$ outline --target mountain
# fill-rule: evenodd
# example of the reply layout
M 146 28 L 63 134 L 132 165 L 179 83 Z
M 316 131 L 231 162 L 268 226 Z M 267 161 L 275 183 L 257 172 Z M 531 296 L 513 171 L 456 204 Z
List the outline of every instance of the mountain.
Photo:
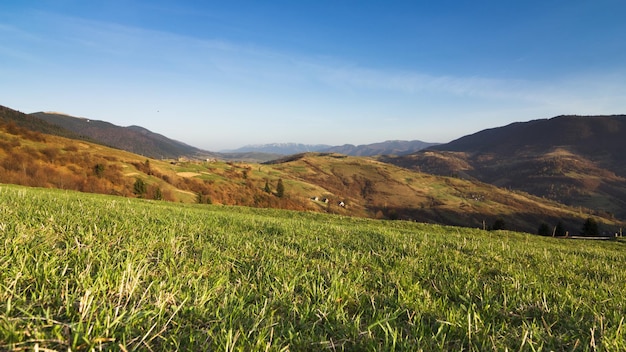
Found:
M 122 127 L 103 121 L 75 117 L 63 114 L 55 113 L 38 112 L 29 115 L 31 116 L 61 127 L 78 135 L 83 136 L 99 143 L 149 157 L 159 159 L 168 158 L 189 157 L 201 155 L 210 157 L 212 153 L 204 151 L 181 142 L 173 140 L 144 128 L 137 126 Z
M 437 144 L 438 143 L 429 143 L 417 140 L 411 141 L 406 141 L 394 140 L 377 143 L 356 146 L 351 144 L 347 144 L 340 146 L 333 146 L 321 144 L 312 145 L 308 144 L 290 143 L 280 143 L 253 145 L 248 145 L 237 149 L 222 151 L 224 153 L 244 153 L 253 152 L 274 154 L 277 158 L 283 155 L 289 155 L 312 152 L 336 153 L 353 156 L 397 155 L 409 154 Z
M 331 147 L 330 145 L 317 144 L 315 145 L 296 143 L 272 143 L 270 144 L 263 144 L 247 145 L 243 147 L 231 150 L 222 150 L 221 153 L 248 153 L 252 152 L 272 154 L 278 157 L 282 155 L 289 155 L 310 152 L 314 152 L 324 150 Z
M 430 143 L 417 140 L 410 141 L 392 140 L 383 142 L 356 146 L 354 145 L 348 144 L 341 146 L 337 146 L 325 149 L 324 152 L 328 152 L 337 153 L 354 156 L 365 156 L 388 155 L 403 155 L 410 154 L 429 147 L 432 146 L 439 145 L 436 143 Z
M 283 160 L 264 164 L 256 164 L 193 160 L 179 161 L 152 159 L 122 150 L 82 140 L 72 139 L 41 133 L 16 125 L 15 120 L 29 120 L 33 117 L 8 109 L 0 110 L 0 183 L 12 183 L 38 187 L 56 188 L 178 202 L 194 202 L 328 212 L 342 215 L 388 219 L 399 219 L 483 228 L 505 225 L 507 229 L 534 232 L 542 222 L 553 226 L 559 221 L 573 233 L 581 228 L 590 212 L 579 207 L 567 207 L 559 203 L 475 181 L 426 174 L 387 164 L 368 157 L 355 157 L 331 153 L 310 153 L 291 155 Z M 594 217 L 604 230 L 616 231 L 624 224 L 602 214 L 595 214 Z M 277 191 L 279 182 L 284 186 L 284 197 Z M 40 120 L 31 120 L 33 126 L 41 126 L 45 123 Z M 137 133 L 145 132 L 142 128 L 130 127 Z
M 626 115 L 607 116 L 558 116 L 553 118 L 514 123 L 506 126 L 484 130 L 458 139 L 449 143 L 435 146 L 411 155 L 381 158 L 387 162 L 433 174 L 453 176 L 485 182 L 501 187 L 519 190 L 574 206 L 580 206 L 626 219 L 626 156 L 624 145 L 626 138 Z

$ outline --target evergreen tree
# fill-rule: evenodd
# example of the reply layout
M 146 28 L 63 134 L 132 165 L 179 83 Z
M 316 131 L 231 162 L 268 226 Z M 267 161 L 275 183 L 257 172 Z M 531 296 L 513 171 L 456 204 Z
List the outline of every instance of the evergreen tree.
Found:
M 587 219 L 583 225 L 582 231 L 582 235 L 585 236 L 599 236 L 599 230 L 597 221 L 591 218 L 587 218 Z
M 537 233 L 538 235 L 545 236 L 550 236 L 552 233 L 550 228 L 546 223 L 542 223 L 539 227 Z
M 134 184 L 133 189 L 134 194 L 135 194 L 139 197 L 143 197 L 145 194 L 147 190 L 147 186 L 145 182 L 142 179 L 138 178 L 137 178 Z
M 267 193 L 271 193 L 271 191 L 268 180 L 266 180 L 265 187 L 264 186 L 264 191 Z
M 153 198 L 155 200 L 161 200 L 163 199 L 163 195 L 161 190 L 158 186 L 154 191 Z
M 282 179 L 279 179 L 276 188 L 276 195 L 281 198 L 284 196 L 284 191 L 285 191 Z

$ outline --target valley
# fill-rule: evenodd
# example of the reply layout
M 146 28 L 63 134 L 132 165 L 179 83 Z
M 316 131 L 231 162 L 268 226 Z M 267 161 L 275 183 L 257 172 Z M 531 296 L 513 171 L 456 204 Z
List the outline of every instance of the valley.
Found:
M 382 162 L 385 158 L 356 157 L 333 153 L 311 153 L 297 154 L 261 164 L 238 161 L 202 160 L 183 157 L 176 159 L 155 159 L 81 140 L 40 133 L 8 123 L 1 132 L 5 141 L 2 145 L 3 158 L 0 181 L 39 187 L 49 187 L 177 202 L 234 205 L 309 211 L 382 219 L 403 220 L 488 229 L 494 228 L 495 222 L 507 229 L 535 233 L 543 223 L 551 228 L 560 223 L 572 234 L 577 234 L 586 220 L 593 217 L 604 233 L 616 234 L 624 224 L 615 215 L 580 206 L 567 206 L 522 192 L 497 187 L 478 180 L 446 176 L 434 176 L 438 172 L 427 173 Z M 392 160 L 412 160 L 414 154 Z M 283 183 L 284 190 L 278 196 L 277 185 Z M 424 155 L 435 153 L 429 150 Z
M 40 125 L 32 122 L 33 116 L 12 112 L 16 117 L 6 120 L 0 132 L 3 141 L 0 153 L 0 182 L 177 202 L 234 205 L 309 211 L 380 219 L 403 220 L 486 229 L 501 227 L 511 230 L 535 233 L 541 225 L 553 228 L 559 223 L 571 235 L 577 234 L 588 219 L 592 219 L 599 224 L 602 233 L 612 235 L 623 227 L 624 213 L 605 209 L 619 209 L 623 178 L 563 148 L 544 154 L 540 160 L 527 152 L 508 159 L 492 154 L 441 150 L 445 145 L 402 156 L 361 157 L 322 152 L 297 154 L 262 163 L 181 157 L 173 159 L 155 159 L 98 144 L 92 141 L 36 132 L 37 128 L 20 127 L 15 123 L 21 118 L 42 130 L 49 125 L 42 121 Z M 577 194 L 574 179 L 595 190 L 594 194 Z M 283 186 L 280 196 L 277 191 L 278 182 Z M 562 199 L 567 200 L 569 205 L 558 203 Z M 613 198 L 601 196 L 610 193 Z

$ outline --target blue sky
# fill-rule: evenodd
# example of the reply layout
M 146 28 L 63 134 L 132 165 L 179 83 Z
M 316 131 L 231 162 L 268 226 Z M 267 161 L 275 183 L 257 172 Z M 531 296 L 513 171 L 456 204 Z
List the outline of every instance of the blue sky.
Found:
M 446 142 L 483 129 L 515 122 L 566 114 L 626 114 L 626 2 L 620 0 L 462 1 L 129 1 L 23 0 L 0 3 L 0 104 L 25 112 L 54 111 L 106 121 L 123 126 L 138 125 L 198 147 L 214 151 L 246 145 L 279 142 L 339 144 L 364 144 L 396 139 Z

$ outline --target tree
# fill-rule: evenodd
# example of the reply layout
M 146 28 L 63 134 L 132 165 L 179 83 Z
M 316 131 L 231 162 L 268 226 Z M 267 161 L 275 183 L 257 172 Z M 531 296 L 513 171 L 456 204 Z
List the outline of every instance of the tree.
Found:
M 285 191 L 282 179 L 279 179 L 277 183 L 276 190 L 276 195 L 281 198 L 284 196 L 284 191 Z
M 499 218 L 494 221 L 494 222 L 491 229 L 494 230 L 504 230 L 505 228 L 505 223 L 503 219 L 501 218 Z
M 155 191 L 154 189 L 153 199 L 156 200 L 161 200 L 163 199 L 163 195 L 161 189 L 158 187 L 156 187 Z
M 147 190 L 147 186 L 145 182 L 142 179 L 138 178 L 137 178 L 134 184 L 133 189 L 134 194 L 135 194 L 139 197 L 143 197 L 145 194 Z
M 538 235 L 543 236 L 549 236 L 551 235 L 551 231 L 549 226 L 546 223 L 542 223 L 539 227 L 537 233 Z
M 582 228 L 582 235 L 585 236 L 599 236 L 599 229 L 597 221 L 592 218 L 587 218 Z
M 271 193 L 271 191 L 268 180 L 266 180 L 265 187 L 264 186 L 264 191 L 267 193 Z

